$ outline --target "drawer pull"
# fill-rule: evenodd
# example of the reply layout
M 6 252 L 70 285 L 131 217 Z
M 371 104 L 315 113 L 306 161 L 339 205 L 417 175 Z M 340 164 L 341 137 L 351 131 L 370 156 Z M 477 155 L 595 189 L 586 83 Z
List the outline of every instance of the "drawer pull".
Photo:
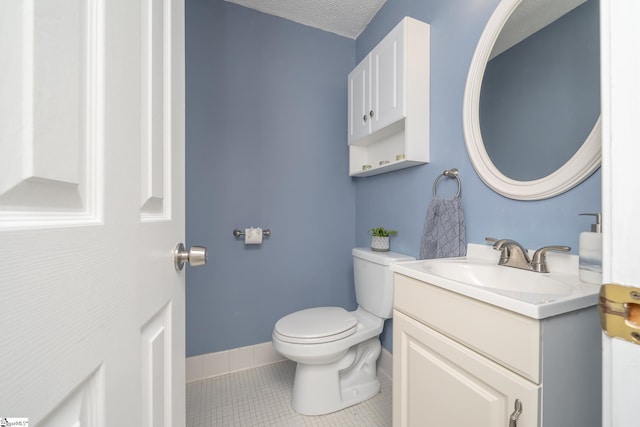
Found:
M 509 427 L 517 427 L 517 421 L 522 411 L 522 404 L 520 400 L 516 398 L 515 403 L 515 408 L 514 412 L 510 415 L 509 422 Z

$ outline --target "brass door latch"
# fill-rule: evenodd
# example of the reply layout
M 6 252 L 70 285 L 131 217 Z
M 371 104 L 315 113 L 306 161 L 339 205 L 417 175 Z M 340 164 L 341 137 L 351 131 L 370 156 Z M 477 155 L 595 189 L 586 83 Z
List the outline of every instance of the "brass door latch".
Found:
M 604 332 L 609 336 L 621 338 L 636 344 L 640 344 L 640 288 L 626 286 L 615 284 L 604 284 L 600 290 L 598 309 L 599 313 L 601 326 Z

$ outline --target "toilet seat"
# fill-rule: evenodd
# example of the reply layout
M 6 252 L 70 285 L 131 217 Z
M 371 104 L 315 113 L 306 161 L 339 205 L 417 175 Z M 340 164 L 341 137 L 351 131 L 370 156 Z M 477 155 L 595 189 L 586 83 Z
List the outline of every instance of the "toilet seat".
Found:
M 274 330 L 274 335 L 279 339 L 286 342 L 295 343 L 308 343 L 306 344 L 332 342 L 349 336 L 355 333 L 357 329 L 358 319 L 341 307 L 317 307 L 302 310 L 290 314 L 280 319 L 276 324 Z

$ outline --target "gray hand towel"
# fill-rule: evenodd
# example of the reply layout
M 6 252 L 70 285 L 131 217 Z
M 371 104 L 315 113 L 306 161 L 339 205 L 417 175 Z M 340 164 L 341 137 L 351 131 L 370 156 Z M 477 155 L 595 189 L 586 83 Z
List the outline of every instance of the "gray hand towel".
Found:
M 460 196 L 453 196 L 442 198 L 434 196 L 428 208 L 421 241 L 420 254 L 420 259 L 427 259 L 464 256 L 466 255 L 466 231 L 464 215 Z

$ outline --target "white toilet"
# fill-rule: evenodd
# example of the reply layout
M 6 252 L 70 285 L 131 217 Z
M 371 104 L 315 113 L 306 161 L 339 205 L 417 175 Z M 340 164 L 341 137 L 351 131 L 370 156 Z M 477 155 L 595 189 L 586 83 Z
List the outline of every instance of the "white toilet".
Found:
M 351 313 L 340 307 L 318 307 L 298 311 L 281 318 L 275 325 L 272 336 L 273 347 L 280 353 L 297 364 L 292 394 L 292 408 L 302 415 L 321 415 L 337 411 L 370 398 L 379 393 L 380 385 L 376 371 L 376 363 L 381 351 L 379 336 L 383 328 L 384 320 L 392 317 L 393 303 L 393 274 L 389 267 L 390 262 L 413 260 L 415 258 L 392 252 L 375 252 L 368 248 L 356 248 L 352 249 L 356 299 L 359 307 Z

